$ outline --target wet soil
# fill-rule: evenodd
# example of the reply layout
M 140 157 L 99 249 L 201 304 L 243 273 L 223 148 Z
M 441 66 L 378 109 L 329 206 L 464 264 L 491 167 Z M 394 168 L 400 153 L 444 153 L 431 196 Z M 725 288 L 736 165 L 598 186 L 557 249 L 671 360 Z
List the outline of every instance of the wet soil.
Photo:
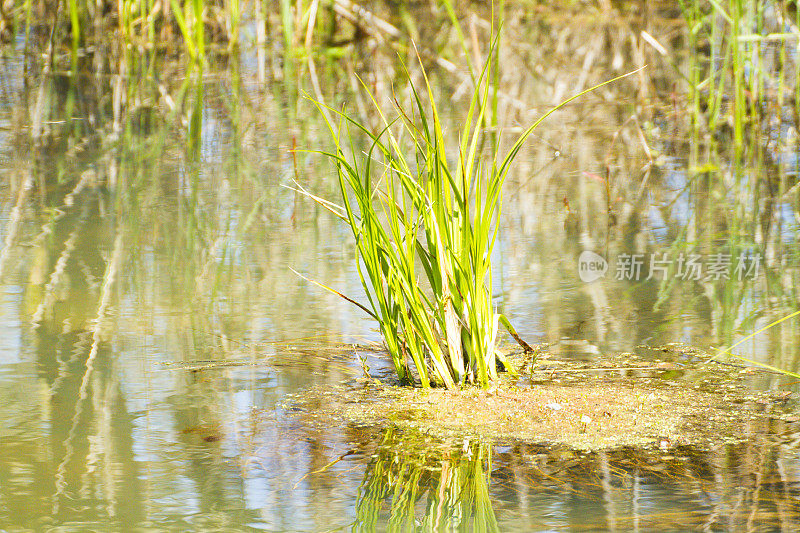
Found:
M 329 425 L 347 423 L 357 425 L 397 427 L 418 430 L 436 437 L 476 437 L 500 441 L 513 440 L 539 444 L 566 445 L 579 450 L 595 451 L 625 446 L 670 448 L 678 445 L 713 446 L 747 440 L 749 426 L 765 417 L 796 420 L 790 393 L 782 391 L 756 392 L 749 386 L 749 379 L 759 371 L 752 368 L 699 359 L 700 352 L 686 347 L 679 351 L 697 360 L 683 363 L 642 359 L 632 353 L 590 361 L 558 360 L 555 355 L 543 351 L 532 370 L 524 370 L 517 377 L 507 376 L 490 391 L 468 386 L 460 390 L 428 389 L 394 386 L 389 379 L 364 378 L 335 386 L 317 388 L 290 397 L 283 406 L 309 424 Z

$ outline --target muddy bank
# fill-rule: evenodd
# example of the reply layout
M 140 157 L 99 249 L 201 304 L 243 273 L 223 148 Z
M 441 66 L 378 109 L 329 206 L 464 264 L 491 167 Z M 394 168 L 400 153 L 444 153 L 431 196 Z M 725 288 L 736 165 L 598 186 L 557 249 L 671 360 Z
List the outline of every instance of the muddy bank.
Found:
M 289 398 L 283 405 L 305 423 L 326 425 L 346 423 L 361 425 L 395 427 L 420 430 L 430 435 L 443 437 L 466 436 L 502 441 L 515 440 L 529 443 L 566 445 L 581 450 L 603 450 L 625 446 L 670 448 L 680 445 L 712 446 L 747 440 L 748 426 L 759 420 L 770 417 L 797 420 L 791 411 L 791 395 L 780 391 L 755 392 L 746 384 L 754 369 L 705 361 L 680 365 L 658 361 L 645 361 L 628 354 L 590 363 L 560 360 L 543 353 L 534 369 L 516 378 L 508 376 L 493 390 L 471 388 L 455 391 L 441 389 L 425 390 L 392 385 L 389 380 L 363 379 L 332 387 L 319 387 Z

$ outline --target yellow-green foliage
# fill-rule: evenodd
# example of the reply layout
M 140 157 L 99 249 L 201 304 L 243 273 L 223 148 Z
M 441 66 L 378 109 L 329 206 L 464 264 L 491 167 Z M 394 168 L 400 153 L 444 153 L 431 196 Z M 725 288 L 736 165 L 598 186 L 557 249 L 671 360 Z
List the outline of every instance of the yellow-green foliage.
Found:
M 352 115 L 315 102 L 325 117 L 330 112 L 337 120 L 328 124 L 336 149 L 324 153 L 336 163 L 342 206 L 318 199 L 349 225 L 355 239 L 358 269 L 369 307 L 361 307 L 377 320 L 399 378 L 406 383 L 414 382 L 413 368 L 422 386 L 441 385 L 450 388 L 470 382 L 486 387 L 496 378 L 498 327 L 501 323 L 515 336 L 508 319 L 496 312 L 492 302 L 492 256 L 502 204 L 502 186 L 512 162 L 528 135 L 552 110 L 527 129 L 501 158 L 497 139 L 485 133 L 483 126 L 492 91 L 496 39 L 479 75 L 458 144 L 452 147 L 445 142 L 433 91 L 426 75 L 423 90 L 411 84 L 412 106 L 405 108 L 395 101 L 392 117 L 386 115 L 363 83 L 363 90 L 372 100 L 383 126 L 376 134 Z M 489 157 L 481 156 L 487 145 Z

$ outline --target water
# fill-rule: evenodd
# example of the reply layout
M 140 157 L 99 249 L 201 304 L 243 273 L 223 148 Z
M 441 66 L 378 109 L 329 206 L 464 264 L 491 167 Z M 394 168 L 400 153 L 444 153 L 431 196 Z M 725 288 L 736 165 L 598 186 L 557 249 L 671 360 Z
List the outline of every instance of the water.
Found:
M 685 446 L 586 453 L 528 443 L 489 443 L 466 439 L 442 442 L 408 431 L 347 425 L 318 428 L 280 407 L 285 395 L 358 377 L 363 369 L 350 344 L 379 341 L 374 324 L 352 305 L 306 282 L 289 268 L 355 297 L 361 293 L 348 231 L 328 213 L 288 188 L 294 178 L 320 196 L 336 198 L 330 167 L 318 157 L 290 149 L 325 146 L 325 126 L 298 89 L 313 90 L 306 65 L 299 60 L 296 74 L 257 81 L 255 52 L 246 47 L 203 70 L 135 84 L 118 77 L 24 71 L 21 40 L 3 48 L 0 112 L 0 458 L 0 530 L 230 530 L 307 531 L 395 529 L 581 530 L 798 529 L 798 427 L 795 419 L 768 418 L 750 429 L 745 442 L 702 449 Z M 678 83 L 678 75 L 665 65 L 601 91 L 551 117 L 528 143 L 507 183 L 506 210 L 496 248 L 495 301 L 528 342 L 586 341 L 587 354 L 643 351 L 641 347 L 682 341 L 703 347 L 728 346 L 798 308 L 797 146 L 780 141 L 798 127 L 780 119 L 753 144 L 744 161 L 735 161 L 729 143 L 690 135 L 687 101 L 664 89 Z M 540 26 L 509 18 L 500 114 L 508 131 L 528 123 L 561 98 L 637 64 L 625 32 L 584 31 L 583 22 L 553 16 Z M 320 89 L 329 101 L 363 107 L 346 71 L 358 71 L 388 103 L 391 77 L 399 70 L 394 51 L 358 45 L 349 59 L 317 59 Z M 800 369 L 800 339 L 796 320 L 780 324 L 737 347 L 736 353 L 795 372 Z M 464 109 L 464 76 L 432 70 L 451 136 Z M 715 254 L 729 254 L 728 280 L 677 272 L 678 260 L 696 254 L 706 270 Z M 579 255 L 590 249 L 609 262 L 606 276 L 589 284 L 580 279 Z M 765 374 L 755 387 L 797 391 L 790 379 Z M 760 253 L 760 269 L 737 278 L 736 261 Z M 378 376 L 389 363 L 371 352 L 367 365 Z M 650 260 L 667 260 L 667 270 L 648 280 Z M 641 273 L 625 270 L 623 256 L 642 260 Z M 655 18 L 656 27 L 671 27 L 672 19 Z M 691 58 L 675 52 L 682 68 Z M 180 61 L 169 72 L 185 72 Z

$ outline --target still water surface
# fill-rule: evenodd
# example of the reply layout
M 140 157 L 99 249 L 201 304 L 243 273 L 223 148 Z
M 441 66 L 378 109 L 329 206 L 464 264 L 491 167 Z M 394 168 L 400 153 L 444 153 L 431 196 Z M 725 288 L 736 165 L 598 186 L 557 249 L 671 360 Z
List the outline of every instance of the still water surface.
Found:
M 468 530 L 797 530 L 800 526 L 800 429 L 796 422 L 772 419 L 748 429 L 747 442 L 703 449 L 619 450 L 591 454 L 527 443 L 440 442 L 412 432 L 355 426 L 310 427 L 280 406 L 287 394 L 360 377 L 363 367 L 350 344 L 378 341 L 376 329 L 357 309 L 295 276 L 289 267 L 351 295 L 361 294 L 348 232 L 325 212 L 284 186 L 296 179 L 320 195 L 336 198 L 330 167 L 313 155 L 290 152 L 294 146 L 318 148 L 326 143 L 323 125 L 297 87 L 313 90 L 303 63 L 295 79 L 257 80 L 251 68 L 255 56 L 245 50 L 220 66 L 165 82 L 164 90 L 129 88 L 121 97 L 112 78 L 23 71 L 24 59 L 19 41 L 4 49 L 0 142 L 0 529 L 12 531 L 251 530 L 292 531 L 443 529 Z M 496 302 L 529 342 L 552 343 L 554 351 L 577 339 L 590 348 L 573 356 L 646 351 L 643 347 L 681 341 L 705 348 L 728 345 L 798 308 L 798 146 L 777 143 L 793 126 L 778 119 L 742 162 L 734 164 L 728 144 L 693 135 L 685 120 L 687 99 L 670 91 L 679 76 L 665 65 L 558 112 L 532 137 L 508 183 L 495 275 Z M 509 21 L 501 108 L 508 131 L 527 123 L 571 91 L 608 78 L 615 69 L 638 66 L 622 35 L 586 49 L 564 19 L 531 29 L 522 19 Z M 792 371 L 800 369 L 800 329 L 795 321 L 781 324 L 739 346 L 736 353 Z M 363 50 L 345 65 L 370 79 L 381 98 L 391 94 L 381 72 L 394 56 Z M 464 108 L 463 79 L 434 70 L 434 81 L 454 127 Z M 351 91 L 352 79 L 340 72 L 322 80 L 322 90 L 330 100 L 364 106 Z M 589 284 L 579 276 L 579 255 L 587 249 L 609 262 L 605 276 Z M 753 386 L 797 392 L 792 380 L 765 374 Z M 387 363 L 379 354 L 368 354 L 369 371 L 380 376 Z M 648 280 L 652 258 L 664 260 L 666 270 Z M 703 275 L 681 268 L 695 254 Z M 728 275 L 714 277 L 708 269 L 722 261 Z M 736 272 L 739 257 L 760 268 Z M 595 56 L 602 43 L 613 52 L 608 58 Z M 679 69 L 691 59 L 676 52 Z

